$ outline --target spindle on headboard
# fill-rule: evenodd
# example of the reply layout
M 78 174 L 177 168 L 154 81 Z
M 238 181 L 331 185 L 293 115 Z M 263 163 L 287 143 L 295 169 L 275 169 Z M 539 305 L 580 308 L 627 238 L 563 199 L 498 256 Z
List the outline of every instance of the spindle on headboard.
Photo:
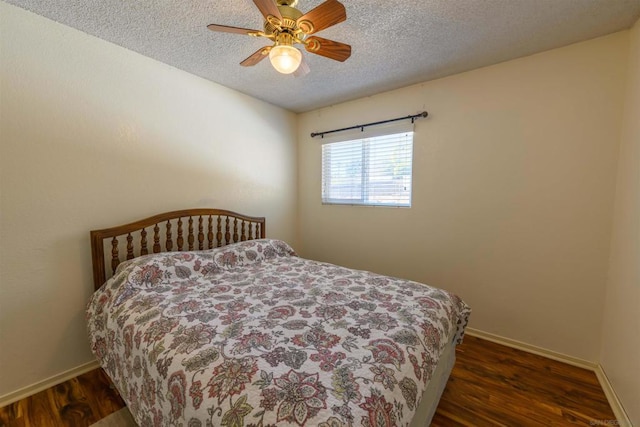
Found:
M 225 226 L 225 244 L 229 244 L 231 239 L 230 230 L 230 220 L 228 216 L 226 217 Z
M 238 242 L 238 222 L 237 218 L 234 218 L 233 237 L 233 241 L 234 243 Z
M 211 215 L 209 216 L 208 229 L 208 248 L 211 249 L 213 248 L 214 235 L 213 232 L 213 219 Z
M 250 241 L 253 237 L 253 230 L 252 232 L 253 227 L 253 223 L 250 222 L 249 225 L 249 237 Z
M 133 236 L 129 232 L 126 239 L 127 241 L 127 254 L 126 259 L 129 260 L 134 258 L 133 245 Z
M 190 215 L 188 222 L 188 250 L 193 252 L 194 248 L 194 244 L 193 223 L 193 219 Z
M 204 248 L 204 240 L 203 221 L 203 217 L 199 215 L 198 226 L 198 234 L 199 250 L 203 250 Z
M 160 229 L 158 223 L 156 223 L 154 227 L 154 238 L 153 253 L 159 253 L 161 250 L 160 241 L 160 237 L 159 233 Z
M 147 237 L 147 233 L 145 228 L 144 227 L 141 231 L 141 249 L 140 254 L 143 255 L 147 255 L 148 253 L 146 235 Z
M 178 225 L 177 237 L 176 241 L 177 245 L 177 249 L 178 251 L 182 251 L 184 242 L 183 236 L 182 225 L 182 219 L 178 217 L 177 227 Z
M 173 248 L 173 243 L 171 237 L 172 236 L 171 231 L 172 226 L 170 220 L 167 220 L 166 225 L 166 233 L 165 250 L 170 252 Z
M 119 262 L 118 241 L 116 237 L 113 237 L 111 244 L 112 246 L 112 251 L 111 249 L 112 255 L 111 264 L 112 268 L 112 272 L 114 272 L 119 264 Z
M 241 241 L 246 241 L 245 225 L 245 221 L 243 219 L 241 222 Z
M 202 216 L 198 216 L 198 250 L 203 250 L 204 248 L 204 230 L 202 226 Z
M 219 248 L 222 244 L 222 240 L 221 223 L 221 216 L 218 216 L 217 219 L 217 234 L 216 232 L 217 245 Z

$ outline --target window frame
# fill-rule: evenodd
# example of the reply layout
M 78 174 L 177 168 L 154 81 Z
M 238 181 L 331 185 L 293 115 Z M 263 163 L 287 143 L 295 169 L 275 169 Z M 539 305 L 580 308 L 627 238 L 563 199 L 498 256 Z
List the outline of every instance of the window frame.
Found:
M 323 205 L 337 205 L 403 208 L 411 208 L 413 196 L 413 165 L 415 134 L 413 124 L 401 126 L 395 125 L 383 130 L 368 132 L 362 131 L 357 133 L 336 138 L 323 142 L 321 157 L 321 201 Z M 371 142 L 375 142 L 375 138 L 388 138 L 398 135 L 398 144 L 407 144 L 411 151 L 408 157 L 410 166 L 408 198 L 407 202 L 396 199 L 391 202 L 375 202 L 370 200 L 371 189 L 370 170 Z M 329 189 L 331 185 L 331 163 L 324 162 L 331 154 L 325 154 L 326 147 L 338 143 L 361 143 L 362 147 L 360 181 L 361 185 L 360 198 L 347 199 L 343 198 L 331 198 Z

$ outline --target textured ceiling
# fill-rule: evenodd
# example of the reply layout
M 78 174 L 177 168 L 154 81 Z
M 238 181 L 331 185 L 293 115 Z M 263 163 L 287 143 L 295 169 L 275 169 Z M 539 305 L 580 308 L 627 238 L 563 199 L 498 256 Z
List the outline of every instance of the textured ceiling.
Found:
M 215 82 L 295 112 L 301 112 L 457 73 L 585 40 L 628 28 L 640 17 L 640 0 L 341 0 L 347 9 L 347 21 L 320 32 L 319 36 L 350 44 L 353 56 L 343 63 L 303 52 L 312 72 L 299 78 L 277 73 L 266 59 L 254 67 L 241 67 L 238 63 L 266 44 L 268 40 L 233 34 L 210 32 L 205 25 L 212 23 L 262 30 L 262 16 L 250 0 L 5 0 L 7 2 Z M 305 13 L 320 4 L 323 0 L 300 0 L 298 8 Z

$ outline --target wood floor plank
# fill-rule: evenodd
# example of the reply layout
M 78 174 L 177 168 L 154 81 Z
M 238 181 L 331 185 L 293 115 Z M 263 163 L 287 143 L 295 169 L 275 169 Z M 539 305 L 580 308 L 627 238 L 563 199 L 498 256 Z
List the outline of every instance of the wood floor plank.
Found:
M 119 395 L 117 391 L 111 384 L 109 379 L 102 369 L 98 369 L 77 377 L 82 389 L 87 396 L 87 400 L 92 409 L 97 421 L 118 410 L 125 406 L 124 402 Z
M 467 336 L 456 352 L 457 361 L 432 422 L 432 427 L 569 426 L 590 426 L 596 420 L 615 420 L 612 411 L 594 373 L 590 371 L 477 338 Z M 110 414 L 124 407 L 124 403 L 101 369 L 97 369 L 0 409 L 0 427 L 87 427 Z
M 456 353 L 457 361 L 440 403 L 433 425 L 442 426 L 468 422 L 472 425 L 510 425 L 527 426 L 544 425 L 548 426 L 578 425 L 589 426 L 593 420 L 615 420 L 614 416 L 594 372 L 477 338 L 467 336 Z
M 61 420 L 61 424 L 65 426 L 74 426 L 82 424 L 86 421 L 96 422 L 103 417 L 94 414 L 94 410 L 84 391 L 80 382 L 79 377 L 77 377 L 58 386 L 54 387 L 57 408 Z

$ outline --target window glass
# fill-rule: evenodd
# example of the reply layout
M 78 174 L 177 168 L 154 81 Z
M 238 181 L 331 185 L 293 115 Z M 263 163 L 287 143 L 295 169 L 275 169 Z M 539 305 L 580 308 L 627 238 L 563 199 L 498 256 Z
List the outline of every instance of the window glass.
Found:
M 413 132 L 400 133 L 325 144 L 322 148 L 322 202 L 328 204 L 348 204 L 409 207 L 411 205 Z

